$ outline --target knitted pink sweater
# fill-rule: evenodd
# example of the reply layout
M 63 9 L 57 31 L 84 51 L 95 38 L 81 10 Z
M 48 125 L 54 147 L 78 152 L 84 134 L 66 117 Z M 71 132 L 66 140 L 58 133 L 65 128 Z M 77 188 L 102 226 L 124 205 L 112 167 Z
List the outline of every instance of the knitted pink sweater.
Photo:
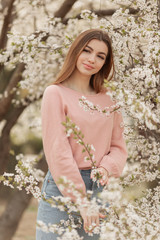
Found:
M 73 122 L 79 127 L 84 136 L 84 143 L 93 144 L 95 151 L 92 151 L 95 157 L 96 165 L 104 167 L 112 176 L 119 177 L 121 174 L 125 164 L 127 157 L 126 145 L 123 136 L 123 122 L 121 113 L 118 111 L 114 111 L 108 116 L 103 113 L 96 111 L 91 112 L 79 104 L 79 100 L 83 95 L 90 102 L 97 106 L 98 105 L 102 110 L 106 107 L 112 111 L 115 103 L 111 100 L 110 96 L 104 93 L 100 93 L 92 95 L 85 95 L 62 85 L 62 84 L 48 86 L 45 90 L 42 101 L 41 109 L 42 123 L 42 133 L 43 145 L 45 154 L 49 169 L 55 182 L 58 182 L 59 177 L 64 176 L 74 182 L 77 188 L 81 188 L 85 194 L 86 189 L 80 173 L 78 169 L 91 169 L 91 161 L 84 161 L 85 156 L 87 156 L 86 152 L 82 152 L 83 147 L 74 139 L 72 133 L 68 138 L 66 135 L 65 128 L 61 123 L 65 121 L 66 115 L 70 117 Z M 67 192 L 60 190 L 64 196 L 68 196 Z

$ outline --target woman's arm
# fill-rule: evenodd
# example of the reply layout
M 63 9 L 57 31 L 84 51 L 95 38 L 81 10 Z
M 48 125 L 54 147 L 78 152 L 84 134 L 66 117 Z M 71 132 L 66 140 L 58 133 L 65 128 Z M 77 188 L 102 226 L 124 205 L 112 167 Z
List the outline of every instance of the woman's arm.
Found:
M 57 184 L 60 177 L 65 176 L 67 179 L 72 181 L 75 185 L 77 189 L 81 189 L 84 194 L 86 193 L 85 185 L 82 178 L 77 165 L 73 157 L 73 154 L 67 137 L 65 132 L 65 128 L 62 124 L 65 120 L 66 116 L 65 113 L 63 100 L 60 93 L 58 88 L 55 84 L 46 88 L 43 96 L 41 108 L 42 130 L 42 137 L 44 150 L 49 169 L 55 182 Z M 72 193 L 68 193 L 65 189 L 59 189 L 64 196 L 70 196 L 74 200 Z
M 114 114 L 114 121 L 112 135 L 111 141 L 110 152 L 102 158 L 99 167 L 102 167 L 108 171 L 110 177 L 111 176 L 118 177 L 121 175 L 127 159 L 127 152 L 125 140 L 123 136 L 123 131 L 124 131 L 122 115 L 121 113 L 116 111 Z

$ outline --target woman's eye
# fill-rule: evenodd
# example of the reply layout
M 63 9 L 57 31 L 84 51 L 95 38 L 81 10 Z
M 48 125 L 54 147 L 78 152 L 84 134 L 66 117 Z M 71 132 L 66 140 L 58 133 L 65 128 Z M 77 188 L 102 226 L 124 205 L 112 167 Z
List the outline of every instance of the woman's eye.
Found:
M 85 49 L 82 51 L 89 52 L 91 52 L 89 50 Z
M 98 57 L 104 60 L 105 58 L 103 56 L 99 55 L 98 56 Z

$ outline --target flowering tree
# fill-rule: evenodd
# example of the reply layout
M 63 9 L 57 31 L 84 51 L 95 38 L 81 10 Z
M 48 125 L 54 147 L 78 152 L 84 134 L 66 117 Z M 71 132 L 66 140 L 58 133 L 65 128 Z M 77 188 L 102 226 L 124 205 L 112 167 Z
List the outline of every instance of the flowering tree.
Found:
M 1 180 L 4 184 L 18 189 L 0 219 L 0 239 L 10 239 L 14 232 L 22 214 L 32 196 L 39 198 L 41 193 L 37 185 L 44 175 L 37 167 L 44 171 L 44 155 L 40 152 L 38 156 L 31 157 L 20 154 L 16 155 L 17 162 L 14 173 L 4 173 L 12 151 L 11 146 L 11 136 L 21 133 L 18 128 L 13 129 L 22 113 L 25 117 L 25 123 L 22 117 L 19 121 L 23 126 L 29 125 L 39 131 L 40 124 L 34 113 L 40 106 L 40 100 L 46 86 L 53 81 L 61 67 L 68 48 L 74 39 L 80 32 L 89 28 L 100 28 L 108 32 L 112 40 L 115 58 L 115 64 L 116 68 L 115 81 L 105 82 L 105 86 L 111 90 L 111 97 L 116 98 L 123 109 L 125 124 L 124 136 L 127 142 L 129 157 L 123 176 L 120 180 L 111 179 L 107 190 L 102 193 L 102 203 L 110 202 L 108 221 L 101 223 L 101 239 L 127 239 L 158 239 L 159 230 L 159 206 L 160 188 L 158 184 L 160 176 L 159 164 L 160 158 L 160 148 L 159 144 L 160 134 L 160 111 L 159 58 L 160 52 L 159 48 L 160 6 L 160 1 L 152 0 L 130 0 L 124 1 L 116 0 L 101 2 L 100 9 L 95 11 L 98 1 L 87 1 L 50 1 L 37 0 L 31 1 L 6 0 L 1 2 L 1 11 L 4 15 L 2 22 L 0 44 L 0 78 L 1 82 L 0 91 L 0 111 L 1 129 L 0 146 Z M 138 199 L 135 203 L 130 202 L 123 196 L 123 188 L 130 186 L 136 186 L 146 181 L 151 188 L 144 195 L 142 199 Z M 65 240 L 69 235 L 76 235 L 74 231 L 67 231 L 62 235 Z M 92 11 L 86 10 L 80 13 L 79 8 L 93 9 Z M 57 6 L 57 10 L 53 15 L 51 10 Z M 113 8 L 107 9 L 112 4 Z M 11 210 L 10 218 L 7 217 Z

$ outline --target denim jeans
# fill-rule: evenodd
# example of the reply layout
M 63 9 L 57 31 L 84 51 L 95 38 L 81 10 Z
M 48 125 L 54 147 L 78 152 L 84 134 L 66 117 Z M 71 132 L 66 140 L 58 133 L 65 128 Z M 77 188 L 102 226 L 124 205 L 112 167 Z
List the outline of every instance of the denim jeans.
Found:
M 61 221 L 59 220 L 63 220 L 67 221 L 68 219 L 68 215 L 65 211 L 61 211 L 55 207 L 51 207 L 51 205 L 42 199 L 41 198 L 38 208 L 37 221 L 41 221 L 47 225 L 50 223 L 53 224 L 57 224 Z M 44 180 L 41 192 L 43 195 L 44 191 L 46 195 L 46 198 L 50 198 L 53 196 L 62 196 L 53 179 L 49 170 L 48 171 Z M 86 186 L 86 190 L 90 190 L 94 192 L 92 198 L 94 196 L 103 190 L 103 187 L 101 186 L 98 187 L 96 183 L 92 181 L 91 177 L 90 179 L 91 170 L 87 170 L 80 170 L 81 175 Z M 38 228 L 36 230 L 36 240 L 56 240 L 59 235 L 55 233 L 51 233 L 51 232 L 47 233 Z M 100 236 L 97 234 L 92 235 L 94 236 L 88 236 L 88 235 L 84 230 L 82 225 L 81 229 L 77 229 L 78 234 L 85 240 L 98 240 Z

